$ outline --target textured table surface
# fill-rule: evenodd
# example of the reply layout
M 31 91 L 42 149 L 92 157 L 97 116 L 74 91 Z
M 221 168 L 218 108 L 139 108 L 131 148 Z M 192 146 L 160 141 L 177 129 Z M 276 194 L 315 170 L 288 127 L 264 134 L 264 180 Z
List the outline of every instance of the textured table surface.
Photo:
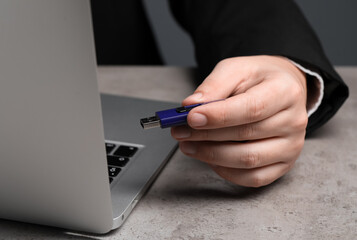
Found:
M 73 235 L 59 229 L 4 220 L 0 220 L 0 239 L 326 239 L 356 239 L 357 231 L 357 67 L 338 67 L 338 71 L 350 87 L 351 95 L 343 107 L 333 119 L 307 139 L 303 151 L 294 168 L 285 176 L 271 185 L 257 189 L 246 188 L 235 186 L 221 179 L 204 164 L 188 157 L 177 151 L 148 192 L 121 228 L 103 236 Z M 170 67 L 101 67 L 98 72 L 100 92 L 179 102 L 193 91 L 192 77 L 193 71 L 189 69 Z

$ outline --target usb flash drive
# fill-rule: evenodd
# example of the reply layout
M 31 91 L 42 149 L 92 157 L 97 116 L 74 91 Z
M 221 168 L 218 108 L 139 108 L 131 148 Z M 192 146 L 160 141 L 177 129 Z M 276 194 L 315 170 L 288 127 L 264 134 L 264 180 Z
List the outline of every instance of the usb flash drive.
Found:
M 156 112 L 154 116 L 146 118 L 142 118 L 140 121 L 141 126 L 145 129 L 155 128 L 158 127 L 165 128 L 187 124 L 187 116 L 192 109 L 198 106 L 200 106 L 208 103 L 200 103 L 198 104 L 197 104 L 185 106 L 180 107 Z M 211 101 L 213 102 L 220 101 L 222 100 L 215 100 L 217 101 Z

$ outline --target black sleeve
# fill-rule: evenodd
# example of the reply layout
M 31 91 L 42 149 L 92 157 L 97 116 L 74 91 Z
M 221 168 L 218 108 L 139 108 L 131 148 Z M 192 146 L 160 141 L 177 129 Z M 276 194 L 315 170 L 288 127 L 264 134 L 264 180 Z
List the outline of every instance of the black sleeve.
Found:
M 348 88 L 341 78 L 335 71 L 325 55 L 318 39 L 297 5 L 291 0 L 174 0 L 170 0 L 171 9 L 177 21 L 192 37 L 195 47 L 195 54 L 200 73 L 201 79 L 208 75 L 219 61 L 228 57 L 259 55 L 278 55 L 287 57 L 308 68 L 318 69 L 324 80 L 325 87 L 323 100 L 321 106 L 309 119 L 307 134 L 321 126 L 333 116 L 341 106 L 348 96 Z

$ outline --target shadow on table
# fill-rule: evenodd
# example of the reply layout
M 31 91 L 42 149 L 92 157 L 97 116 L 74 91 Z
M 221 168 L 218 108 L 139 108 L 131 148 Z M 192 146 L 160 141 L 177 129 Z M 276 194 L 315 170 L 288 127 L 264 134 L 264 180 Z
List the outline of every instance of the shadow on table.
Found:
M 328 123 L 311 133 L 306 136 L 306 139 L 318 139 L 336 137 L 338 134 L 338 129 L 335 127 L 334 127 L 332 123 L 330 124 Z
M 288 187 L 292 180 L 290 173 L 272 183 L 266 186 L 257 188 L 239 186 L 224 179 L 218 175 L 205 163 L 186 156 L 178 151 L 174 158 L 168 164 L 163 172 L 144 198 L 154 204 L 172 203 L 177 204 L 178 200 L 180 203 L 210 201 L 225 201 L 240 200 L 244 201 L 248 200 L 258 200 L 275 191 Z
M 226 182 L 226 186 L 222 188 L 214 187 L 209 188 L 208 186 L 200 188 L 196 187 L 189 187 L 182 188 L 168 189 L 164 192 L 166 196 L 178 196 L 184 199 L 193 199 L 200 200 L 198 199 L 223 200 L 247 200 L 257 198 L 261 196 L 266 194 L 271 191 L 280 184 L 280 183 L 285 180 L 280 179 L 266 186 L 257 188 L 243 187 L 239 186 Z

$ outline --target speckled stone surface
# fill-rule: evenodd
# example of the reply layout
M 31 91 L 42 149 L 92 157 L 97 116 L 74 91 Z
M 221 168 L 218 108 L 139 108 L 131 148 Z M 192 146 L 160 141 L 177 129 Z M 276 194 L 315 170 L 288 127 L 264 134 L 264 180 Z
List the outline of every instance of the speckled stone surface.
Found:
M 337 69 L 350 87 L 351 96 L 336 116 L 328 123 L 307 139 L 303 151 L 294 168 L 285 176 L 269 186 L 257 189 L 246 188 L 235 186 L 221 179 L 204 164 L 196 160 L 187 157 L 178 151 L 164 169 L 153 185 L 121 228 L 103 236 L 73 235 L 59 229 L 15 222 L 0 220 L 0 239 L 198 239 L 341 239 L 357 239 L 357 233 L 357 67 L 341 67 Z M 172 67 L 106 67 L 99 69 L 100 88 L 102 92 L 179 102 L 193 91 L 194 87 L 191 81 L 192 70 Z

